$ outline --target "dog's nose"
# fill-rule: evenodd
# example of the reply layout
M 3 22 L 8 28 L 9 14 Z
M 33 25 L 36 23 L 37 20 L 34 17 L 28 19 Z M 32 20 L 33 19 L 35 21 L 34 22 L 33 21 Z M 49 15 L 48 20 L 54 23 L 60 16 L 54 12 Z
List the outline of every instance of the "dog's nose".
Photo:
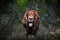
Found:
M 31 20 L 32 20 L 32 18 L 28 18 Z

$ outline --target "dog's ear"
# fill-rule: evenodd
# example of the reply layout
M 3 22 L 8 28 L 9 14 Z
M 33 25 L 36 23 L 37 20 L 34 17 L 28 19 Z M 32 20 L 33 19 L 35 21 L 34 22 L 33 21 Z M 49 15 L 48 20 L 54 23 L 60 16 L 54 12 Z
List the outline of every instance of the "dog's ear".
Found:
M 25 23 L 27 19 L 27 14 L 29 10 L 25 10 L 27 11 L 24 13 L 24 16 L 22 20 L 22 23 Z
M 36 10 L 34 10 L 36 18 L 39 18 L 40 17 L 38 11 Z

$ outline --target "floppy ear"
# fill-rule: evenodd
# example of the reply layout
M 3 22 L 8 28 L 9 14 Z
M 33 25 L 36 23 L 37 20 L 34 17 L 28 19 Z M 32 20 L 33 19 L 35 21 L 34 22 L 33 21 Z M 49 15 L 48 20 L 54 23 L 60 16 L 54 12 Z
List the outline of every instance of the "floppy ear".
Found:
M 22 22 L 25 23 L 27 19 L 27 16 L 28 10 L 27 10 L 24 15 Z
M 37 22 L 36 22 L 39 26 L 40 22 L 40 15 L 39 15 L 37 10 L 33 10 L 35 11 L 36 18 L 35 16 Z
M 36 19 L 40 17 L 37 10 L 34 10 L 36 18 Z

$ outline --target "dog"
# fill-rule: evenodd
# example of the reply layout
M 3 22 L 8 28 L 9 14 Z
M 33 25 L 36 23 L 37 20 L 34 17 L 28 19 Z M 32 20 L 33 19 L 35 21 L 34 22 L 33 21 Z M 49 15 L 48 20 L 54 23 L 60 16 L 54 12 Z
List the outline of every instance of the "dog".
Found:
M 37 10 L 27 10 L 24 15 L 22 22 L 24 26 L 26 29 L 26 33 L 29 34 L 36 35 L 36 33 L 39 27 L 40 19 L 39 21 L 40 17 Z

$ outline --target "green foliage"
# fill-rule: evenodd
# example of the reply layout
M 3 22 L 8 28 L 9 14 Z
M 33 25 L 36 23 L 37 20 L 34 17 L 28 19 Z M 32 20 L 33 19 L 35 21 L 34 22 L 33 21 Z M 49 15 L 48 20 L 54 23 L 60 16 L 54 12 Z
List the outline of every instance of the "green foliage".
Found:
M 17 0 L 17 4 L 18 8 L 20 8 L 22 11 L 25 7 L 26 9 L 27 4 L 28 4 L 27 0 Z

